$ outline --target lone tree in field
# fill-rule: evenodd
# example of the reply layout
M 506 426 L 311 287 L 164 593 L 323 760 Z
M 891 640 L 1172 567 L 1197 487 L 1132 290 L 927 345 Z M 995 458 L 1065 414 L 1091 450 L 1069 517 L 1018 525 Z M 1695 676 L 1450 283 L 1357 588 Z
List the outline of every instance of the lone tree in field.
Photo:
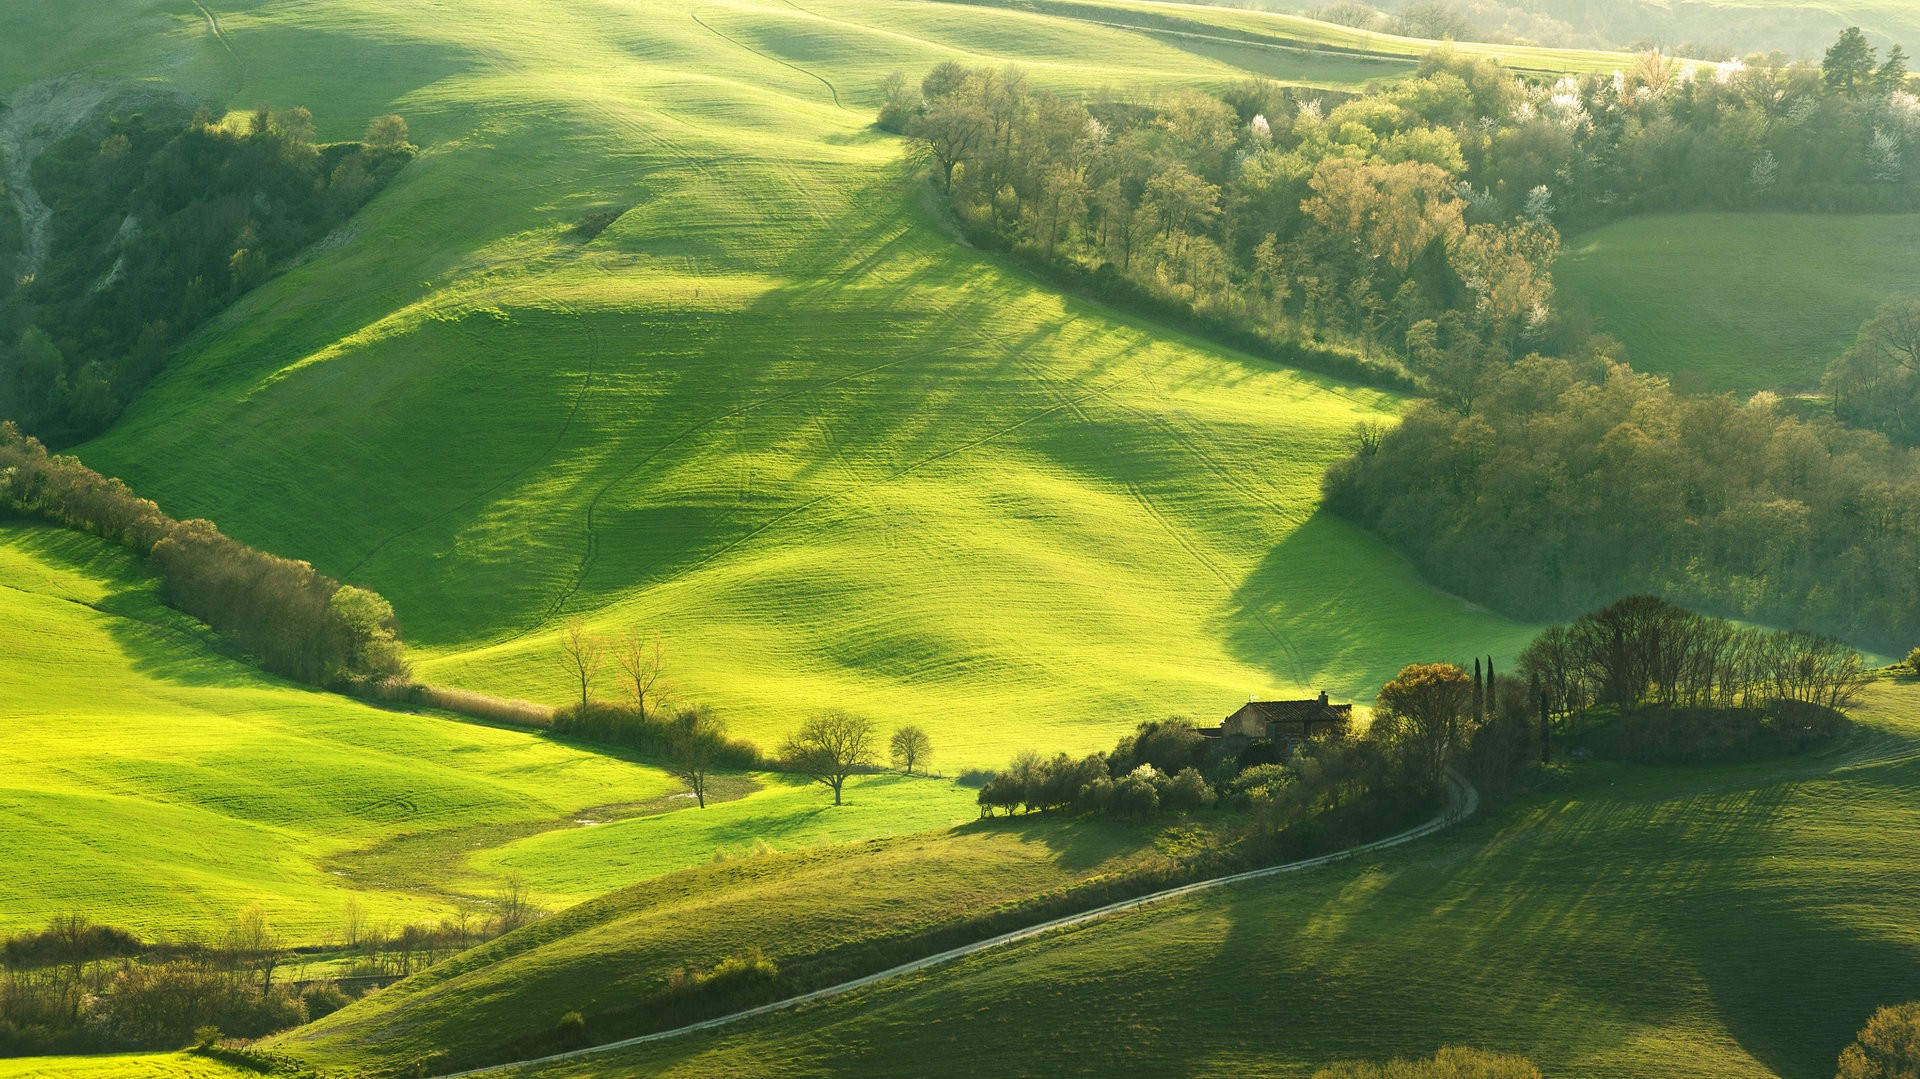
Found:
M 1451 663 L 1406 665 L 1395 679 L 1384 685 L 1377 699 L 1375 721 L 1390 742 L 1400 747 L 1416 777 L 1434 789 L 1439 789 L 1451 757 L 1464 740 L 1466 721 L 1474 698 L 1474 685 L 1470 674 Z
M 1837 1079 L 1909 1079 L 1920 1074 L 1920 1001 L 1882 1007 L 1872 1017 L 1855 1042 L 1843 1051 L 1838 1061 Z
M 671 720 L 667 746 L 667 761 L 670 772 L 687 783 L 701 809 L 705 808 L 705 796 L 711 771 L 726 749 L 725 725 L 714 713 L 703 707 L 693 707 L 682 711 Z
M 589 703 L 593 682 L 603 663 L 603 647 L 600 641 L 588 635 L 582 622 L 576 618 L 568 621 L 561 634 L 562 665 L 577 682 L 580 695 L 580 704 L 583 708 Z
M 841 805 L 843 786 L 847 777 L 873 765 L 875 727 L 871 719 L 839 711 L 831 711 L 809 718 L 783 746 L 781 752 L 788 768 L 828 787 L 833 791 L 835 806 Z
M 628 692 L 641 719 L 646 719 L 650 713 L 662 711 L 673 695 L 673 686 L 662 677 L 667 664 L 665 644 L 656 636 L 652 638 L 635 629 L 624 633 L 614 646 L 614 658 L 624 675 Z
M 891 756 L 894 764 L 911 776 L 917 766 L 925 773 L 932 754 L 931 740 L 924 730 L 913 724 L 896 729 L 890 741 Z

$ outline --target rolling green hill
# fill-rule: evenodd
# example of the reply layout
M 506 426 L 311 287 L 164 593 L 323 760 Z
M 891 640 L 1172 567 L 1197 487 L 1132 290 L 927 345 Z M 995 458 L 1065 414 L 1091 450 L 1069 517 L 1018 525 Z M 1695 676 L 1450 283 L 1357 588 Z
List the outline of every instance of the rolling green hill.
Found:
M 1920 216 L 1696 213 L 1633 218 L 1570 238 L 1553 274 L 1562 301 L 1588 306 L 1602 330 L 1622 340 L 1636 369 L 1670 375 L 1678 389 L 1750 392 L 1767 389 L 1789 393 L 1817 389 L 1826 365 L 1852 343 L 1861 323 L 1887 298 L 1912 293 L 1920 276 Z
M 1000 820 L 811 852 L 747 857 L 680 872 L 588 901 L 546 921 L 456 957 L 333 1016 L 272 1039 L 267 1049 L 323 1069 L 402 1068 L 431 1059 L 434 1071 L 554 1051 L 553 1023 L 566 1012 L 579 1011 L 597 1040 L 655 1028 L 689 1006 L 666 991 L 669 973 L 679 967 L 705 972 L 726 958 L 761 948 L 790 986 L 820 987 L 1027 923 L 1032 915 L 994 924 L 1016 904 L 1137 868 L 1169 865 L 1155 828 L 1115 821 Z M 731 1008 L 684 1012 L 688 1019 Z
M 0 856 L 12 869 L 0 883 L 0 933 L 40 927 L 56 914 L 79 913 L 150 935 L 205 934 L 257 900 L 290 941 L 311 943 L 337 937 L 348 895 L 360 895 L 370 924 L 440 919 L 457 895 L 488 897 L 509 875 L 523 875 L 538 902 L 554 906 L 763 842 L 785 849 L 912 831 L 972 817 L 972 793 L 936 780 L 868 776 L 849 785 L 849 805 L 834 810 L 821 794 L 769 776 L 766 788 L 702 812 L 647 816 L 690 804 L 679 783 L 662 772 L 510 729 L 385 711 L 259 676 L 219 651 L 203 627 L 160 604 L 150 579 L 121 551 L 72 532 L 11 526 L 0 533 L 0 724 L 8 763 L 0 778 Z M 586 846 L 527 842 L 555 830 L 581 833 Z M 499 863 L 468 864 L 498 846 Z M 728 777 L 735 795 L 754 786 Z
M 200 333 L 115 430 L 79 453 L 183 517 L 208 515 L 240 539 L 378 589 L 395 601 L 428 678 L 478 689 L 562 699 L 553 635 L 569 615 L 608 631 L 639 624 L 666 636 L 683 695 L 718 705 L 739 733 L 770 745 L 806 713 L 833 705 L 928 727 L 945 766 L 996 764 L 1027 746 L 1091 749 L 1142 718 L 1173 712 L 1220 714 L 1251 693 L 1330 691 L 1364 699 L 1407 658 L 1513 650 L 1527 631 L 1427 588 L 1390 552 L 1316 510 L 1318 478 L 1359 421 L 1392 417 L 1400 400 L 1233 354 L 1053 292 L 949 237 L 897 141 L 869 127 L 877 81 L 895 67 L 919 72 L 944 59 L 1022 63 L 1036 83 L 1092 91 L 1223 84 L 1243 73 L 1135 33 L 1023 12 L 933 3 L 721 3 L 689 9 L 570 0 L 533 10 L 522 0 L 490 0 L 440 9 L 356 0 L 208 7 L 218 22 L 127 8 L 166 32 L 137 42 L 95 18 L 42 13 L 47 49 L 99 67 L 238 102 L 311 103 L 337 136 L 390 109 L 407 115 L 423 154 L 339 235 Z M 590 244 L 570 232 L 591 210 L 628 211 Z
M 1882 684 L 1861 714 L 1863 730 L 1826 755 L 1735 767 L 1674 769 L 1578 764 L 1567 785 L 1411 846 L 1316 872 L 1197 895 L 882 984 L 816 1007 L 567 1065 L 543 1065 L 538 1075 L 572 1077 L 842 1074 L 1164 1074 L 1301 1076 L 1330 1060 L 1425 1055 L 1447 1043 L 1529 1054 L 1548 1076 L 1814 1079 L 1832 1074 L 1835 1057 L 1878 1004 L 1910 998 L 1920 971 L 1920 928 L 1909 914 L 1920 897 L 1920 851 L 1904 840 L 1920 823 L 1920 689 Z

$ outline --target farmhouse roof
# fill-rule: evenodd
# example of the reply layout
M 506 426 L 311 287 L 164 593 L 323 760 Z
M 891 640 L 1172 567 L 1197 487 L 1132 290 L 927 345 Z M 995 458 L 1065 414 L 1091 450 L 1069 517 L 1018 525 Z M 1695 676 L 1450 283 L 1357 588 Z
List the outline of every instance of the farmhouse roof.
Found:
M 1244 707 L 1266 722 L 1299 723 L 1333 720 L 1346 721 L 1351 719 L 1352 704 L 1331 704 L 1324 692 L 1317 699 L 1274 701 L 1251 701 Z

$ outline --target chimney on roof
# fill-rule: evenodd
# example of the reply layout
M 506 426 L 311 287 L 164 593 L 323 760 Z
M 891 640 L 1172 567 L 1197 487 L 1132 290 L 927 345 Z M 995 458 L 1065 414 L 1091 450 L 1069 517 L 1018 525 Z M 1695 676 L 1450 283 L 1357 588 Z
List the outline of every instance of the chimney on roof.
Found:
M 1323 690 L 1318 694 L 1318 704 L 1323 707 L 1329 706 L 1329 695 L 1327 691 Z

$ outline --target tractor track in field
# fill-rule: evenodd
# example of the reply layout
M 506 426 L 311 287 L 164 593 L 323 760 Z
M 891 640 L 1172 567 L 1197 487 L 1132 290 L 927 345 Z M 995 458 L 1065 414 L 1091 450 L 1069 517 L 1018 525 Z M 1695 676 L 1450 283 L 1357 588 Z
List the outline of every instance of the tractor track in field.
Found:
M 1042 922 L 818 990 L 680 1027 L 548 1056 L 493 1065 L 443 1075 L 438 1079 L 458 1079 L 495 1074 L 511 1069 L 546 1066 L 681 1037 L 823 1002 L 878 984 L 1064 930 L 1087 925 L 1167 901 L 1238 884 L 1320 868 L 1364 854 L 1393 848 L 1434 834 L 1471 817 L 1478 810 L 1479 794 L 1463 777 L 1449 771 L 1447 804 L 1435 818 L 1389 837 L 1314 858 L 1199 881 Z
M 1114 397 L 1111 386 L 1095 386 L 1090 394 L 1077 398 L 1069 398 L 1065 389 L 1036 370 L 1033 376 L 1058 398 L 1066 402 L 1082 423 L 1097 431 L 1097 427 L 1080 404 L 1096 396 L 1104 398 L 1116 407 L 1133 412 L 1183 446 L 1236 490 L 1243 486 L 1188 438 L 1177 434 L 1158 417 Z M 1236 585 L 1217 563 L 1180 532 L 1168 515 L 1158 507 L 1137 480 L 1128 477 L 1123 483 L 1133 501 L 1198 565 L 1217 581 L 1230 597 Z M 1303 655 L 1290 637 L 1281 631 L 1262 613 L 1253 612 L 1253 619 L 1284 652 L 1296 684 L 1306 686 Z M 1152 386 L 1152 379 L 1143 371 L 1122 381 L 1141 380 Z
M 227 53 L 238 69 L 240 86 L 244 86 L 248 80 L 249 74 L 247 64 L 235 48 L 230 37 L 220 23 L 218 17 L 199 0 L 192 0 L 193 6 L 206 21 L 211 34 Z
M 836 88 L 832 82 L 813 71 L 750 46 L 720 31 L 702 19 L 699 14 L 700 8 L 688 13 L 691 19 L 699 25 L 724 41 L 762 58 L 800 73 L 818 81 L 829 90 L 834 106 L 844 111 L 851 111 L 841 102 Z

